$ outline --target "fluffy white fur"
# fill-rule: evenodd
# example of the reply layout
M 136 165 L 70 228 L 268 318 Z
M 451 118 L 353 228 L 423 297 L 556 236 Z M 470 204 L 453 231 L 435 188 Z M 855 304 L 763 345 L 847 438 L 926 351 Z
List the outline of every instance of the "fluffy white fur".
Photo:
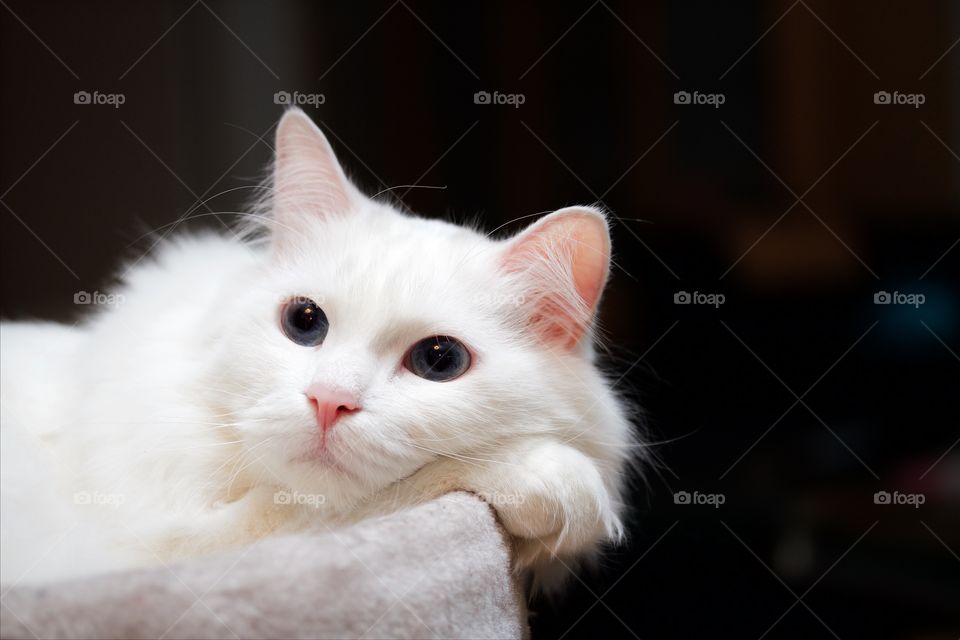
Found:
M 601 542 L 621 539 L 625 468 L 635 452 L 628 413 L 594 362 L 593 317 L 609 271 L 610 247 L 605 217 L 593 207 L 567 208 L 546 216 L 515 237 L 499 240 L 451 223 L 414 217 L 362 195 L 346 178 L 323 135 L 303 113 L 293 109 L 279 123 L 273 186 L 258 218 L 265 230 L 256 241 L 213 235 L 183 237 L 162 245 L 155 258 L 131 269 L 122 289 L 123 303 L 94 313 L 79 327 L 33 322 L 0 324 L 2 347 L 2 582 L 34 582 L 202 554 L 317 523 L 338 526 L 464 488 L 488 499 L 515 540 L 518 570 L 546 567 L 554 560 L 590 554 Z M 433 382 L 417 377 L 403 366 L 404 355 L 415 342 L 434 335 L 456 336 L 472 352 L 472 368 L 455 381 Z M 316 382 L 347 390 L 358 397 L 363 408 L 341 418 L 327 436 L 328 455 L 320 460 L 297 460 L 317 445 L 320 432 L 304 389 Z M 307 348 L 290 341 L 279 328 L 280 308 L 295 295 L 315 299 L 331 322 L 321 346 Z

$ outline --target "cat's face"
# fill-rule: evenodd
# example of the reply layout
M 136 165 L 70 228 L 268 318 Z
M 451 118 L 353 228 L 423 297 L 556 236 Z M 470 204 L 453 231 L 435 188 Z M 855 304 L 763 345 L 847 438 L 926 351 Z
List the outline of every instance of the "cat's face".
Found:
M 545 218 L 513 239 L 494 241 L 468 228 L 408 216 L 364 197 L 346 181 L 324 138 L 300 112 L 289 112 L 279 127 L 271 244 L 263 265 L 231 308 L 243 321 L 231 322 L 218 351 L 217 387 L 233 391 L 217 398 L 233 415 L 245 447 L 245 465 L 297 491 L 320 495 L 336 505 L 368 495 L 410 474 L 441 455 L 478 463 L 495 457 L 502 444 L 525 434 L 561 430 L 583 413 L 583 385 L 579 375 L 588 364 L 590 322 L 607 274 L 610 247 L 605 222 L 597 211 L 582 208 L 563 210 Z

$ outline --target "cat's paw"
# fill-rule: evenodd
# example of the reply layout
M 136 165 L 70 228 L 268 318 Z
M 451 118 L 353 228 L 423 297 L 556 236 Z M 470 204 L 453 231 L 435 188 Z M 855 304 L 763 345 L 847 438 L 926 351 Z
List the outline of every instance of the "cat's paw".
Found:
M 494 469 L 481 485 L 473 490 L 495 508 L 502 523 L 509 533 L 518 539 L 518 550 L 522 550 L 518 562 L 529 565 L 538 558 L 553 556 L 570 556 L 591 550 L 601 541 L 618 539 L 622 534 L 621 525 L 609 493 L 595 464 L 586 455 L 571 447 L 557 443 L 540 443 Z

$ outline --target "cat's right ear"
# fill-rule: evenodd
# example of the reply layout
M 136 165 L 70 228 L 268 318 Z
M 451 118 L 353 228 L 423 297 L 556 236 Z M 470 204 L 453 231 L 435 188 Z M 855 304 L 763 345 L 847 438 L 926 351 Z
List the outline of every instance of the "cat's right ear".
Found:
M 313 219 L 346 214 L 361 196 L 360 192 L 350 183 L 325 136 L 303 111 L 294 107 L 285 113 L 277 126 L 272 199 L 275 227 L 273 231 L 275 243 L 300 234 Z
M 523 302 L 521 306 L 530 331 L 545 342 L 573 349 L 590 331 L 599 301 L 609 275 L 611 244 L 606 217 L 598 208 L 582 206 L 561 209 L 538 220 L 517 236 L 507 241 L 502 258 L 502 267 L 516 279 Z

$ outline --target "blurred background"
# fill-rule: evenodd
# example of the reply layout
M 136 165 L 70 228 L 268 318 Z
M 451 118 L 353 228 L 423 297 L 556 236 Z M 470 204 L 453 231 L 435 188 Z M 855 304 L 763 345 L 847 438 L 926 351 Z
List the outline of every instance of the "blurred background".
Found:
M 370 2 L 3 2 L 0 11 L 0 167 L 3 318 L 76 319 L 75 293 L 109 291 L 118 261 L 144 255 L 147 230 L 218 228 L 233 222 L 271 155 L 272 129 L 285 104 L 300 104 L 324 130 L 353 178 L 370 193 L 399 185 L 437 186 L 394 190 L 413 211 L 461 220 L 478 215 L 486 228 L 520 229 L 517 218 L 577 203 L 600 203 L 613 213 L 617 265 L 602 311 L 611 371 L 623 391 L 644 404 L 659 466 L 634 492 L 629 545 L 607 555 L 597 569 L 572 580 L 567 598 L 533 603 L 533 637 L 958 638 L 960 631 L 960 140 L 960 5 L 953 2 L 777 1 L 644 3 Z

